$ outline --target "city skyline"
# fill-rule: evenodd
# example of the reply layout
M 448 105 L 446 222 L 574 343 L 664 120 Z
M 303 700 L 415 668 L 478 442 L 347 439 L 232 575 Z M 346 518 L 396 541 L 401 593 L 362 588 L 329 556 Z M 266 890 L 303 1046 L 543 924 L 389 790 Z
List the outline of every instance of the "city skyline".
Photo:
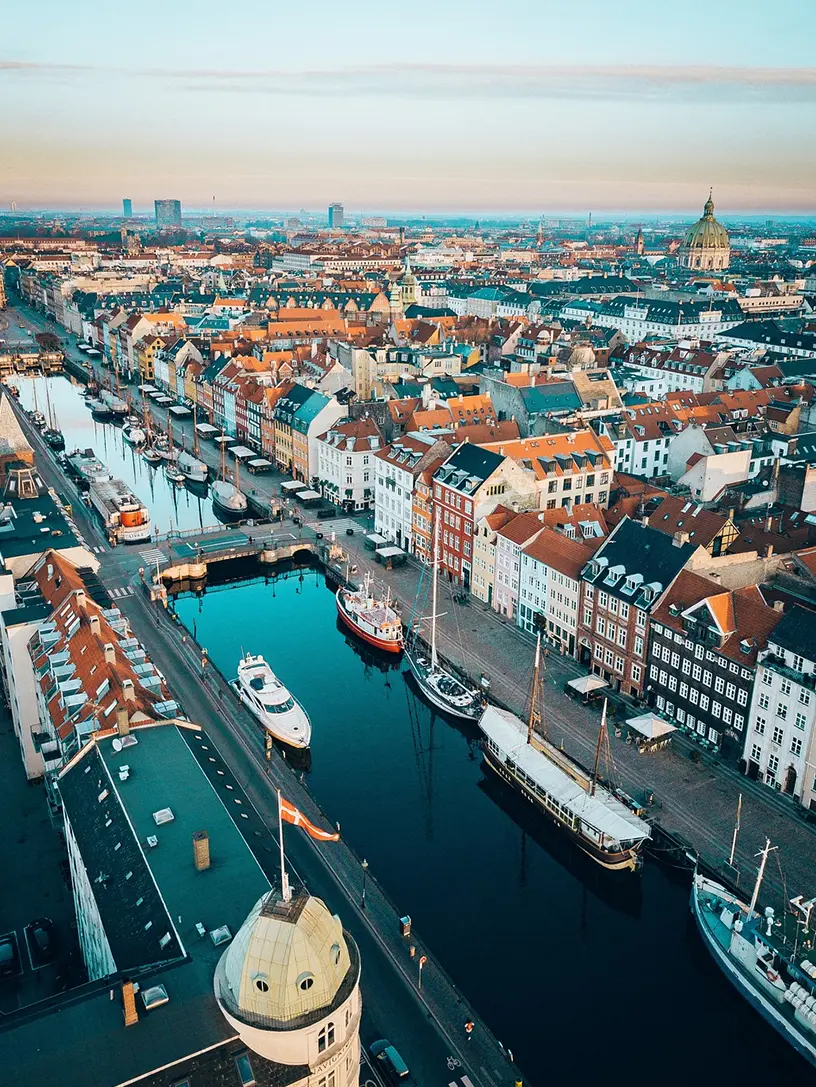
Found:
M 622 12 L 591 1 L 580 26 L 558 6 L 510 1 L 500 21 L 453 4 L 440 11 L 423 0 L 412 8 L 410 24 L 389 12 L 373 23 L 352 3 L 339 28 L 324 2 L 312 7 L 308 24 L 295 12 L 270 13 L 254 0 L 235 4 L 226 36 L 215 4 L 205 1 L 193 26 L 178 13 L 149 1 L 141 14 L 159 48 L 147 48 L 126 14 L 90 3 L 81 22 L 52 2 L 34 23 L 30 9 L 17 9 L 6 21 L 0 76 L 8 109 L 0 127 L 6 152 L 0 183 L 0 202 L 7 207 L 118 207 L 127 192 L 138 209 L 169 192 L 186 206 L 229 208 L 324 207 L 338 199 L 349 209 L 511 214 L 541 207 L 557 212 L 695 212 L 713 185 L 721 214 L 810 213 L 816 206 L 816 73 L 807 50 L 816 22 L 814 11 L 796 9 L 796 33 L 768 36 L 761 27 L 757 3 L 689 4 L 669 36 L 663 19 L 640 0 L 632 0 Z

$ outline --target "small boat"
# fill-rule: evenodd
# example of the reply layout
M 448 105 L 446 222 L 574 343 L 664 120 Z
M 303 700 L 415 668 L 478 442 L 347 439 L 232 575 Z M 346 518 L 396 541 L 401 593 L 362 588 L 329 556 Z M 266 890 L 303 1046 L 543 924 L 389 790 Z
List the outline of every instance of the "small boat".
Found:
M 154 465 L 160 463 L 163 459 L 159 452 L 151 446 L 142 449 L 141 454 L 142 458 L 148 463 Z
M 239 662 L 237 677 L 232 686 L 240 699 L 273 737 L 286 744 L 298 748 L 308 748 L 311 737 L 311 724 L 304 709 L 277 677 L 261 655 L 246 654 Z
M 18 386 L 14 385 L 8 385 L 7 388 L 10 395 L 14 398 L 19 400 L 20 396 L 20 391 Z
M 211 487 L 213 506 L 216 512 L 225 518 L 232 520 L 240 520 L 246 516 L 248 506 L 246 496 L 235 487 L 230 481 L 218 480 Z
M 29 417 L 31 422 L 37 429 L 44 430 L 47 424 L 46 416 L 38 410 L 30 411 L 30 415 Z
M 184 484 L 185 478 L 183 474 L 176 465 L 175 461 L 166 461 L 164 471 L 165 477 L 172 483 L 179 486 Z
M 431 630 L 430 655 L 426 654 L 416 636 L 415 632 L 406 648 L 406 658 L 417 685 L 425 698 L 435 707 L 456 718 L 475 722 L 479 720 L 484 707 L 484 699 L 481 691 L 467 685 L 448 668 L 440 663 L 437 651 L 437 595 L 438 567 L 437 552 L 439 529 L 439 521 L 437 520 L 434 535 Z
M 92 398 L 85 401 L 90 410 L 93 417 L 99 420 L 105 420 L 109 418 L 111 414 L 110 409 L 107 403 L 100 399 Z
M 177 466 L 183 477 L 184 481 L 195 483 L 207 483 L 209 476 L 209 468 L 205 463 L 185 451 L 181 451 L 178 457 Z
M 145 431 L 138 423 L 126 422 L 122 428 L 122 435 L 125 441 L 134 446 L 140 446 L 145 444 L 147 436 Z
M 778 1033 L 812 1065 L 816 1068 L 816 966 L 807 956 L 808 942 L 801 938 L 807 935 L 813 901 L 803 902 L 802 895 L 789 900 L 796 913 L 789 912 L 787 902 L 782 918 L 777 919 L 773 907 L 767 907 L 760 913 L 756 908 L 768 855 L 771 851 L 770 841 L 766 841 L 749 905 L 720 884 L 695 871 L 691 893 L 691 909 L 700 935 L 719 968 L 735 988 Z
M 403 648 L 403 631 L 401 619 L 393 607 L 388 596 L 384 599 L 379 599 L 373 594 L 370 574 L 366 573 L 361 586 L 355 590 L 341 586 L 337 591 L 336 598 L 337 611 L 344 624 L 363 640 L 381 650 L 392 653 L 400 653 Z
M 49 447 L 56 451 L 63 451 L 66 445 L 64 435 L 57 429 L 49 427 L 43 430 L 43 437 Z

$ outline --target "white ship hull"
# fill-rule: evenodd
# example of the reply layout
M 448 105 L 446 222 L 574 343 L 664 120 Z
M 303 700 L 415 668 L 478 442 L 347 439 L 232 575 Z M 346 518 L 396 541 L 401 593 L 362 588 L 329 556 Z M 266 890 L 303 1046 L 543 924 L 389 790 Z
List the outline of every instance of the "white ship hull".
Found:
M 239 664 L 237 680 L 233 681 L 233 688 L 240 699 L 268 733 L 281 742 L 295 748 L 304 749 L 309 747 L 311 738 L 311 723 L 303 707 L 280 682 L 261 656 L 254 657 L 247 655 Z
M 695 872 L 691 895 L 691 908 L 698 931 L 717 965 L 739 992 L 769 1024 L 773 1027 L 812 1065 L 816 1068 L 816 1031 L 798 1022 L 791 1013 L 785 1001 L 775 1000 L 770 994 L 771 986 L 766 983 L 769 991 L 765 992 L 759 983 L 752 983 L 746 970 L 741 967 L 716 936 L 710 918 L 706 916 L 705 898 L 713 896 L 725 903 L 729 903 L 745 911 L 745 905 L 725 888 Z

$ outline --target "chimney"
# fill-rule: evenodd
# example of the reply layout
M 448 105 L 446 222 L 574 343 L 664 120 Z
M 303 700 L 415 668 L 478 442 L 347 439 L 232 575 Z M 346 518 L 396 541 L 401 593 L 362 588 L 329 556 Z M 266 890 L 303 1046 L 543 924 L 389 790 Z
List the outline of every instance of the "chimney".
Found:
M 129 735 L 130 731 L 128 710 L 123 707 L 118 707 L 116 714 L 116 724 L 117 732 L 120 737 L 123 736 Z
M 208 833 L 202 830 L 193 833 L 193 851 L 195 867 L 197 871 L 203 871 L 209 869 L 211 864 L 210 856 L 209 839 Z
M 772 605 L 774 610 L 781 613 L 784 609 L 784 604 L 782 600 L 775 600 Z
M 689 533 L 684 531 L 680 531 L 673 534 L 673 544 L 678 547 L 682 547 L 689 542 Z
M 91 633 L 95 635 L 100 635 L 100 619 L 98 615 L 93 615 L 89 617 L 89 622 Z
M 123 694 L 125 701 L 130 702 L 135 701 L 135 690 L 133 681 L 129 678 L 125 678 L 122 682 Z
M 75 599 L 78 606 L 83 609 L 87 606 L 87 600 L 86 595 L 83 589 L 79 589 L 76 593 Z
M 114 645 L 111 643 L 106 643 L 104 646 L 104 657 L 105 663 L 114 664 L 116 660 L 115 649 Z
M 124 981 L 122 987 L 122 992 L 124 1023 L 125 1027 L 129 1027 L 138 1023 L 138 1013 L 136 1005 L 134 982 L 128 981 Z

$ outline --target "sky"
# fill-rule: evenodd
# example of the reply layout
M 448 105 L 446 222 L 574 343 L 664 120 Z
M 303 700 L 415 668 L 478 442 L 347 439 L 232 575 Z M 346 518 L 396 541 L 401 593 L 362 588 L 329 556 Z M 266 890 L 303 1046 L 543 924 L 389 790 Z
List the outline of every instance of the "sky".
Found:
M 136 213 L 150 209 L 154 198 L 179 198 L 187 208 L 315 209 L 339 200 L 351 212 L 658 212 L 697 212 L 713 186 L 718 214 L 816 211 L 816 4 L 795 0 L 686 0 L 681 4 L 657 4 L 652 0 L 501 0 L 497 3 L 421 0 L 402 5 L 345 0 L 195 0 L 141 0 L 135 3 L 41 1 L 3 5 L 0 23 L 0 207 L 120 207 L 122 197 L 132 197 Z

